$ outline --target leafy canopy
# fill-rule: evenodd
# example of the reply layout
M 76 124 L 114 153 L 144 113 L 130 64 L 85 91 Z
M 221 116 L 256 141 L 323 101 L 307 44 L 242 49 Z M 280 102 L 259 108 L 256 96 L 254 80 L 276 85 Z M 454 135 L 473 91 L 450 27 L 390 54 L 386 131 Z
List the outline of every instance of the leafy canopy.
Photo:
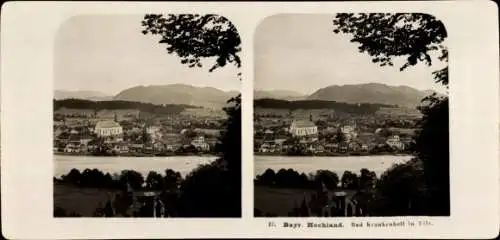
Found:
M 203 67 L 201 59 L 215 57 L 215 62 L 209 70 L 211 72 L 218 68 L 226 66 L 229 62 L 239 68 L 241 65 L 241 60 L 238 54 L 241 50 L 241 40 L 236 28 L 229 20 L 222 16 L 210 14 L 205 15 L 191 14 L 170 14 L 166 15 L 158 14 L 147 14 L 142 21 L 142 26 L 144 27 L 143 34 L 161 35 L 159 43 L 167 45 L 167 50 L 169 54 L 176 53 L 180 58 L 182 64 L 186 64 L 190 67 Z
M 431 55 L 436 52 L 440 55 L 436 58 L 441 61 L 448 61 L 448 49 L 442 44 L 447 37 L 447 33 L 443 23 L 432 16 L 427 14 L 411 13 L 341 13 L 336 15 L 333 21 L 334 28 L 333 32 L 339 34 L 349 34 L 353 36 L 351 41 L 359 44 L 358 51 L 367 53 L 373 57 L 372 61 L 383 66 L 394 66 L 394 57 L 406 57 L 406 62 L 399 68 L 402 71 L 421 62 L 431 67 L 433 61 Z M 448 86 L 448 67 L 432 72 L 436 82 Z

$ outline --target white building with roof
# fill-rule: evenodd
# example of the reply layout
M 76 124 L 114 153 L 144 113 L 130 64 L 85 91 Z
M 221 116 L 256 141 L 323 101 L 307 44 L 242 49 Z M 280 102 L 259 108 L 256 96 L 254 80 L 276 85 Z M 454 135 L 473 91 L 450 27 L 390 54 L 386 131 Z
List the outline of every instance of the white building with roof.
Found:
M 395 148 L 400 150 L 404 150 L 404 143 L 403 143 L 398 135 L 394 135 L 394 136 L 389 137 L 386 142 L 386 144 L 392 148 Z
M 206 142 L 204 137 L 203 136 L 199 136 L 199 137 L 193 140 L 192 140 L 191 144 L 196 148 L 201 150 L 206 151 L 210 150 L 210 147 L 208 143 Z
M 94 132 L 100 137 L 107 137 L 118 136 L 122 134 L 123 134 L 123 129 L 117 122 L 110 120 L 106 120 L 108 121 L 101 121 L 96 124 Z
M 308 120 L 294 120 L 291 124 L 289 131 L 295 137 L 303 137 L 316 135 L 318 133 L 318 129 L 316 125 L 312 122 Z
M 356 126 L 354 125 L 344 125 L 346 126 L 341 126 L 340 130 L 345 137 L 347 142 L 348 141 L 352 141 L 350 140 L 357 138 L 358 135 L 356 131 Z

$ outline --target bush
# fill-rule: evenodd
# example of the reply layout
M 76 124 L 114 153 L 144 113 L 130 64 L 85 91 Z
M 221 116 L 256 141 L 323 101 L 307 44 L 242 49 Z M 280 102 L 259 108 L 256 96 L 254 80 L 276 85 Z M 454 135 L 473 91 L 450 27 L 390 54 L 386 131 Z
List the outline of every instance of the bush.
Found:
M 148 176 L 146 178 L 146 186 L 148 189 L 155 190 L 163 190 L 165 187 L 165 180 L 162 175 L 154 171 L 150 171 L 148 174 Z
M 182 183 L 181 190 L 181 194 L 179 198 L 179 204 L 178 215 L 181 217 L 233 217 L 241 215 L 241 206 L 234 203 L 234 194 L 231 187 L 228 183 L 231 179 L 227 170 L 225 171 L 214 164 L 202 165 L 186 176 L 186 178 Z
M 337 174 L 331 171 L 327 170 L 319 170 L 316 172 L 315 181 L 317 184 L 321 184 L 323 183 L 326 187 L 327 189 L 332 190 L 336 189 L 338 185 L 339 181 L 339 178 Z
M 424 181 L 424 173 L 421 160 L 414 159 L 406 163 L 395 165 L 387 171 L 383 173 L 377 185 L 375 197 L 374 201 L 371 207 L 371 211 L 378 216 L 394 216 L 417 215 L 428 215 L 427 209 L 426 192 Z
M 124 170 L 121 175 L 119 181 L 120 186 L 124 189 L 127 188 L 127 185 L 130 186 L 133 190 L 137 190 L 142 189 L 142 186 L 144 182 L 144 178 L 141 173 L 131 170 Z
M 359 185 L 358 182 L 358 176 L 354 173 L 349 171 L 345 171 L 342 176 L 341 180 L 342 186 L 343 188 L 352 189 L 357 189 Z
M 257 184 L 262 185 L 270 186 L 274 185 L 276 176 L 276 173 L 271 169 L 267 169 L 262 175 L 258 175 L 256 178 L 256 180 Z
M 300 174 L 292 169 L 280 169 L 276 174 L 275 178 L 275 182 L 274 186 L 282 188 L 307 188 L 311 185 L 306 175 L 304 174 Z

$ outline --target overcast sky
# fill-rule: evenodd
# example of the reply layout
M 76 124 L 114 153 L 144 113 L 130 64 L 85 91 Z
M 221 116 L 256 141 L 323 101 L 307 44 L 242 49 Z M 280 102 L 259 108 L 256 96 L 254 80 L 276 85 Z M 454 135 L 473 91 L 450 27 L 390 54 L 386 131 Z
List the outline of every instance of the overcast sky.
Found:
M 434 83 L 431 72 L 445 66 L 436 64 L 431 67 L 421 64 L 409 68 L 402 72 L 398 69 L 403 64 L 397 64 L 393 67 L 383 67 L 371 62 L 371 57 L 366 53 L 360 53 L 357 48 L 358 44 L 350 42 L 350 36 L 334 34 L 332 22 L 334 15 L 287 14 L 271 16 L 262 21 L 256 30 L 255 43 L 255 78 L 254 87 L 259 90 L 271 90 L 276 89 L 296 91 L 307 94 L 330 85 L 337 85 L 367 83 L 375 82 L 391 85 L 405 85 L 422 90 L 431 89 L 444 93 L 445 89 L 440 85 Z
M 85 90 L 98 91 L 108 94 L 115 94 L 125 89 L 139 85 L 157 85 L 181 83 L 199 86 L 209 86 L 224 90 L 240 90 L 240 82 L 237 77 L 238 69 L 231 64 L 224 68 L 219 68 L 212 73 L 208 72 L 212 62 L 202 68 L 190 68 L 180 63 L 180 59 L 175 55 L 167 54 L 166 45 L 158 43 L 158 36 L 143 35 L 141 23 L 143 15 L 90 15 L 74 17 L 63 23 L 56 37 L 55 50 L 55 90 Z

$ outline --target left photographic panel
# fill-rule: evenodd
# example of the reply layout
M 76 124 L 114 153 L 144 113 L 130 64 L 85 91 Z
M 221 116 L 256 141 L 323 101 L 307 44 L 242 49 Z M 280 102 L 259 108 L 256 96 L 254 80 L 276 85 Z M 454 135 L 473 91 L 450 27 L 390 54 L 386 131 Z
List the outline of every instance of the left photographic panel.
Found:
M 241 129 L 240 86 L 241 82 L 240 39 L 237 29 L 227 18 L 218 15 L 194 14 L 145 14 L 139 15 L 79 15 L 66 20 L 61 26 L 55 38 L 53 121 L 53 159 L 54 163 L 53 196 L 54 217 L 207 217 L 241 217 Z

